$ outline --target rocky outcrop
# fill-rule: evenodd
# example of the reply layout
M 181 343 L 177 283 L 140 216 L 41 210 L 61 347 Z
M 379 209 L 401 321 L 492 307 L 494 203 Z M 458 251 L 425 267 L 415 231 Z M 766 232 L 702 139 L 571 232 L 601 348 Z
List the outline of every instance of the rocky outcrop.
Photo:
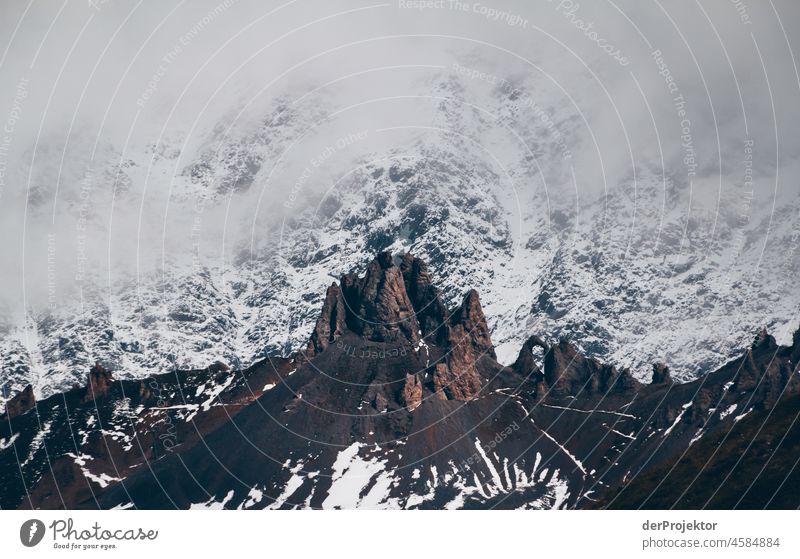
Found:
M 9 400 L 6 404 L 6 413 L 9 419 L 20 416 L 36 406 L 36 401 L 32 385 L 28 384 L 24 389 Z
M 517 358 L 512 366 L 513 370 L 523 377 L 541 372 L 539 365 L 535 361 L 533 355 L 534 348 L 541 348 L 545 354 L 548 350 L 548 344 L 538 336 L 533 335 L 527 339 L 521 348 Z
M 402 392 L 401 397 L 403 405 L 410 411 L 412 411 L 421 405 L 423 394 L 423 387 L 418 375 L 406 374 L 406 380 Z
M 308 358 L 312 358 L 326 349 L 341 335 L 346 327 L 346 309 L 343 296 L 338 285 L 334 283 L 327 290 L 321 313 L 311 334 L 305 353 Z
M 97 361 L 88 374 L 88 382 L 84 399 L 85 402 L 100 399 L 106 395 L 113 381 L 113 377 L 111 371 L 105 368 Z
M 440 293 L 434 285 L 424 262 L 408 254 L 397 257 L 385 252 L 378 255 L 368 266 L 365 275 L 348 274 L 342 277 L 340 285 L 333 284 L 328 288 L 322 309 L 303 356 L 309 360 L 324 351 L 340 336 L 349 331 L 368 341 L 421 347 L 422 343 L 436 347 L 440 362 L 433 362 L 433 392 L 446 399 L 468 400 L 474 398 L 480 390 L 482 383 L 475 364 L 484 356 L 496 360 L 489 329 L 477 292 L 472 290 L 467 293 L 461 305 L 451 313 L 442 301 Z M 422 391 L 422 381 L 418 379 L 419 387 Z
M 547 385 L 545 381 L 544 374 L 539 364 L 534 357 L 534 351 L 538 348 L 541 352 L 542 357 L 546 354 L 549 348 L 548 344 L 538 336 L 534 335 L 529 337 L 523 345 L 516 359 L 511 368 L 519 377 L 518 385 L 514 388 L 529 394 L 533 394 L 538 400 L 547 396 Z
M 221 361 L 216 361 L 208 366 L 208 370 L 211 374 L 216 375 L 230 372 L 231 369 L 229 365 Z
M 448 311 L 441 299 L 440 292 L 433 284 L 425 262 L 408 254 L 404 254 L 401 258 L 400 268 L 403 276 L 408 296 L 413 306 L 421 330 L 422 336 L 434 343 L 442 345 L 446 343 L 448 338 L 447 324 L 448 318 Z
M 762 328 L 758 333 L 750 347 L 746 352 L 741 362 L 741 367 L 736 379 L 734 386 L 735 389 L 744 391 L 754 389 L 762 384 L 762 377 L 769 377 L 782 376 L 778 370 L 780 367 L 780 362 L 771 362 L 771 366 L 764 370 L 759 364 L 755 355 L 775 352 L 778 348 L 775 338 L 767 333 L 766 329 Z
M 774 337 L 768 333 L 767 328 L 761 328 L 757 334 L 751 346 L 752 349 L 761 349 L 765 348 L 772 349 L 777 349 L 778 345 Z
M 754 391 L 753 403 L 757 409 L 769 409 L 775 406 L 781 398 L 800 393 L 800 376 L 798 372 L 798 359 L 800 359 L 800 339 L 797 332 L 793 337 L 793 345 L 788 348 L 783 348 L 777 344 L 775 338 L 762 329 L 757 336 L 751 348 L 746 355 L 740 375 L 735 384 L 735 388 L 746 387 Z M 767 367 L 758 364 L 767 361 Z
M 433 381 L 435 394 L 442 400 L 455 400 L 466 401 L 474 399 L 480 393 L 482 382 L 473 366 L 452 369 L 447 363 L 436 363 L 435 370 L 433 376 Z
M 371 341 L 415 344 L 419 342 L 420 327 L 412 304 L 407 293 L 402 273 L 389 252 L 383 252 L 369 264 L 365 276 L 359 277 L 355 274 L 348 274 L 342 277 L 341 289 L 346 307 L 346 324 L 350 330 Z
M 544 376 L 552 396 L 557 398 L 604 394 L 611 392 L 621 392 L 640 389 L 641 385 L 637 380 L 633 378 L 628 369 L 618 370 L 613 366 L 601 363 L 593 358 L 588 358 L 581 355 L 575 347 L 563 339 L 557 344 L 550 348 L 545 357 L 545 367 Z
M 477 292 L 472 289 L 465 297 L 463 303 L 451 316 L 448 332 L 446 367 L 437 366 L 434 377 L 437 393 L 446 395 L 449 399 L 470 400 L 477 397 L 483 383 L 475 366 L 484 355 L 496 361 L 496 356 L 492 345 L 488 327 L 482 310 Z
M 465 296 L 461 306 L 453 314 L 450 321 L 451 333 L 450 342 L 468 343 L 475 356 L 487 355 L 496 360 L 496 355 L 493 347 L 487 322 L 481 306 L 478 293 L 473 288 Z
M 657 385 L 660 384 L 672 384 L 673 382 L 670 372 L 669 367 L 662 363 L 654 363 L 653 368 L 652 379 L 651 384 Z

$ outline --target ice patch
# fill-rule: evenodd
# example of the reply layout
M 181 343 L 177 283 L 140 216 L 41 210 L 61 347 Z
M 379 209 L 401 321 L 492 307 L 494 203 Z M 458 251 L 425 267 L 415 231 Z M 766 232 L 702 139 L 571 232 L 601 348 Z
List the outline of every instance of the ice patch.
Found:
M 720 413 L 720 420 L 722 420 L 733 413 L 737 409 L 738 405 L 739 404 L 733 404 L 730 406 L 725 410 Z
M 216 501 L 214 497 L 213 497 L 206 502 L 202 503 L 191 504 L 189 508 L 192 510 L 220 510 L 224 509 L 226 504 L 233 498 L 234 494 L 234 490 L 230 490 L 223 499 L 222 501 Z
M 16 439 L 19 437 L 19 433 L 14 433 L 7 441 L 5 438 L 0 439 L 0 451 L 3 451 L 11 447 Z
M 121 481 L 121 478 L 114 477 L 104 473 L 98 475 L 94 474 L 86 467 L 86 463 L 94 459 L 92 456 L 81 454 L 77 455 L 72 453 L 67 453 L 66 455 L 72 458 L 74 462 L 81 470 L 85 478 L 98 484 L 103 488 L 107 487 L 110 483 L 114 482 Z
M 389 492 L 395 480 L 386 470 L 386 462 L 376 457 L 367 459 L 359 455 L 359 450 L 367 446 L 356 442 L 339 452 L 333 465 L 332 484 L 328 491 L 328 495 L 322 504 L 322 509 L 389 508 L 401 508 L 396 500 L 389 499 Z M 362 499 L 361 494 L 371 485 L 369 492 Z

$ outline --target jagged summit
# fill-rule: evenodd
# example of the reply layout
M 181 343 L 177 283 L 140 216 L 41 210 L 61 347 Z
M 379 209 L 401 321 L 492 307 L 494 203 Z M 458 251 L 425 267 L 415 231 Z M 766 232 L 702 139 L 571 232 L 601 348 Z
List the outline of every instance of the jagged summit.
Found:
M 432 376 L 431 390 L 441 398 L 463 400 L 473 399 L 481 389 L 482 381 L 475 364 L 484 356 L 497 362 L 487 323 L 477 291 L 469 289 L 460 306 L 450 312 L 443 302 L 439 290 L 434 286 L 424 261 L 408 254 L 394 256 L 388 252 L 381 252 L 368 265 L 364 275 L 345 274 L 338 283 L 328 287 L 322 309 L 303 356 L 309 360 L 318 355 L 345 334 L 356 335 L 364 341 L 403 345 L 409 351 L 424 352 L 425 369 L 429 368 Z M 409 387 L 421 386 L 421 380 L 413 374 L 408 382 Z
M 350 330 L 371 341 L 417 343 L 420 339 L 420 326 L 417 320 L 414 306 L 407 292 L 402 271 L 390 253 L 386 252 L 379 254 L 367 267 L 366 274 L 362 277 L 352 274 L 347 274 L 341 278 L 340 287 L 346 310 L 345 321 Z
M 352 273 L 344 275 L 338 284 L 331 285 L 328 289 L 320 316 L 312 333 L 309 348 L 313 355 L 324 349 L 347 329 L 370 341 L 387 342 L 399 342 L 416 345 L 423 341 L 445 345 L 467 333 L 466 341 L 477 351 L 496 358 L 478 293 L 473 289 L 466 293 L 462 305 L 450 312 L 442 301 L 440 292 L 433 284 L 425 262 L 409 254 L 396 256 L 384 251 L 368 264 L 366 272 L 362 277 Z M 461 328 L 464 332 L 452 333 L 453 328 Z

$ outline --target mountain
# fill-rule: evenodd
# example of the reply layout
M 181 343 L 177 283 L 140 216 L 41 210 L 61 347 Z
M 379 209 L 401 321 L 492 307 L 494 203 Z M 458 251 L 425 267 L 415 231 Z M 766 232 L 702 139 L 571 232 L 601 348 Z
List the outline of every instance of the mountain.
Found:
M 306 344 L 286 358 L 268 358 L 249 368 L 233 369 L 219 363 L 202 370 L 169 372 L 142 380 L 116 380 L 113 373 L 98 363 L 89 371 L 86 385 L 37 402 L 30 389 L 9 401 L 7 415 L 0 420 L 0 505 L 4 508 L 552 508 L 648 505 L 641 485 L 671 464 L 711 448 L 744 454 L 717 460 L 715 477 L 699 475 L 697 484 L 685 484 L 687 492 L 724 494 L 753 480 L 754 465 L 772 466 L 765 480 L 771 490 L 750 495 L 747 506 L 798 506 L 792 487 L 776 481 L 791 474 L 792 446 L 774 438 L 791 413 L 798 414 L 800 332 L 784 347 L 764 330 L 734 361 L 692 382 L 675 382 L 665 364 L 654 364 L 652 382 L 642 383 L 629 372 L 584 355 L 572 342 L 528 335 L 512 365 L 499 364 L 479 293 L 467 289 L 457 306 L 447 305 L 425 262 L 409 254 L 382 252 L 358 273 L 347 273 L 328 286 Z M 753 446 L 724 444 L 731 437 L 741 440 L 741 429 L 753 436 Z M 763 429 L 753 431 L 752 418 L 763 418 Z M 700 501 L 675 501 L 678 506 L 695 507 Z
M 31 308 L 0 324 L 0 365 L 7 393 L 16 393 L 31 384 L 40 400 L 82 383 L 85 372 L 98 359 L 123 379 L 145 378 L 168 369 L 199 369 L 216 359 L 244 369 L 270 356 L 289 357 L 309 336 L 329 281 L 353 270 L 361 272 L 374 253 L 409 251 L 427 262 L 448 306 L 456 306 L 468 288 L 480 290 L 499 363 L 511 365 L 528 332 L 539 332 L 550 345 L 565 337 L 582 352 L 629 369 L 635 378 L 646 383 L 652 362 L 667 361 L 676 380 L 690 380 L 704 376 L 735 357 L 757 327 L 766 326 L 782 344 L 790 344 L 800 297 L 791 280 L 800 272 L 796 220 L 800 207 L 796 199 L 749 199 L 736 183 L 706 200 L 680 176 L 642 164 L 609 186 L 603 177 L 577 190 L 560 145 L 579 147 L 580 120 L 563 99 L 539 83 L 514 80 L 515 90 L 484 87 L 456 73 L 413 85 L 432 98 L 430 126 L 442 131 L 440 137 L 415 136 L 387 150 L 376 143 L 352 159 L 333 157 L 304 183 L 291 154 L 295 142 L 313 137 L 336 112 L 325 99 L 297 102 L 298 97 L 279 97 L 262 110 L 234 120 L 238 126 L 214 125 L 190 147 L 180 136 L 121 152 L 101 145 L 91 174 L 57 165 L 34 169 L 35 183 L 46 189 L 61 182 L 62 210 L 100 220 L 109 201 L 152 218 L 154 223 L 131 234 L 144 237 L 150 228 L 163 233 L 156 246 L 191 236 L 198 215 L 206 229 L 223 220 L 230 229 L 209 231 L 204 246 L 235 238 L 223 257 L 188 262 L 167 257 L 156 268 L 85 279 L 79 293 L 67 293 L 56 308 Z M 298 188 L 297 199 L 276 221 L 228 212 L 230 207 L 262 207 L 277 213 L 285 194 Z M 52 222 L 51 189 L 31 201 L 31 214 Z M 116 245 L 106 239 L 112 234 L 98 225 L 99 255 L 113 244 L 124 256 L 129 236 Z M 92 207 L 84 209 L 79 187 L 88 181 Z M 495 138 L 498 125 L 515 133 L 514 140 Z M 530 110 L 529 99 L 536 99 L 544 113 Z M 162 221 L 164 205 L 176 208 Z M 320 138 L 307 153 L 327 144 Z

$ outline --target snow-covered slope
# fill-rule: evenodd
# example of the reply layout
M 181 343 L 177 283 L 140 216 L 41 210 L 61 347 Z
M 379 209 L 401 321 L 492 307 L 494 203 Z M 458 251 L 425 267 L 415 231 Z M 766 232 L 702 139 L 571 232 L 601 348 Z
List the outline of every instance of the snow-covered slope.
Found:
M 630 369 L 636 377 L 648 377 L 652 361 L 667 361 L 676 378 L 692 378 L 723 363 L 763 325 L 785 342 L 795 324 L 800 292 L 792 280 L 800 270 L 797 227 L 798 202 L 750 204 L 745 221 L 735 189 L 710 205 L 699 205 L 680 178 L 643 167 L 619 184 L 578 196 L 563 151 L 575 138 L 580 121 L 560 98 L 537 111 L 520 95 L 498 87 L 481 89 L 462 76 L 450 75 L 423 84 L 436 109 L 430 125 L 444 131 L 438 136 L 417 135 L 402 145 L 349 160 L 329 178 L 323 173 L 314 180 L 329 187 L 300 192 L 301 200 L 283 213 L 276 209 L 288 190 L 287 173 L 276 185 L 276 173 L 293 165 L 286 153 L 296 140 L 325 121 L 329 108 L 320 103 L 301 108 L 279 99 L 262 118 L 230 128 L 227 120 L 209 132 L 206 141 L 190 150 L 179 140 L 120 157 L 108 152 L 91 179 L 118 197 L 117 204 L 137 204 L 144 187 L 159 191 L 174 205 L 164 222 L 202 200 L 204 216 L 224 216 L 231 204 L 256 201 L 281 217 L 262 227 L 258 221 L 225 224 L 251 233 L 221 259 L 166 262 L 157 269 L 98 281 L 102 288 L 86 285 L 84 296 L 55 310 L 29 309 L 27 320 L 12 322 L 0 335 L 0 360 L 9 393 L 32 381 L 39 397 L 82 383 L 89 366 L 97 359 L 116 369 L 118 377 L 137 377 L 171 368 L 199 368 L 219 359 L 242 367 L 267 354 L 286 355 L 306 342 L 327 286 L 345 272 L 359 269 L 381 250 L 406 251 L 426 260 L 450 305 L 471 288 L 479 289 L 501 362 L 510 363 L 527 335 L 535 333 L 551 340 L 566 336 L 585 352 Z M 66 173 L 61 180 L 79 182 L 86 173 Z M 504 143 L 496 136 L 498 127 L 515 138 Z M 538 85 L 527 83 L 529 95 L 540 99 Z M 77 196 L 71 210 L 84 211 Z

